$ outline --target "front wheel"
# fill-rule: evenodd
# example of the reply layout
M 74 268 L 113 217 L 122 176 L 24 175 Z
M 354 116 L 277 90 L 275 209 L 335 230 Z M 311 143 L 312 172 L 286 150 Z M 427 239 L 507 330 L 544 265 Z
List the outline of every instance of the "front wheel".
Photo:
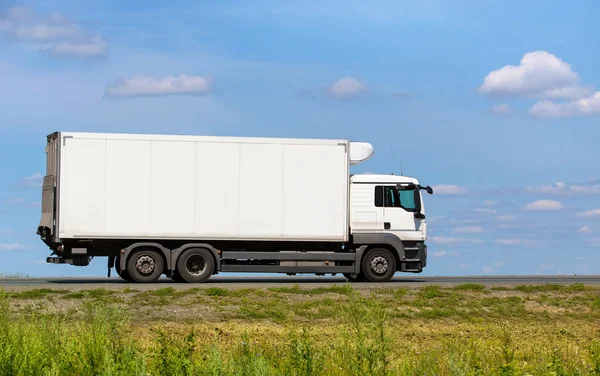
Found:
M 388 281 L 392 278 L 396 271 L 396 260 L 392 252 L 384 248 L 378 248 L 367 251 L 363 258 L 361 268 L 367 280 L 373 282 L 383 282 Z

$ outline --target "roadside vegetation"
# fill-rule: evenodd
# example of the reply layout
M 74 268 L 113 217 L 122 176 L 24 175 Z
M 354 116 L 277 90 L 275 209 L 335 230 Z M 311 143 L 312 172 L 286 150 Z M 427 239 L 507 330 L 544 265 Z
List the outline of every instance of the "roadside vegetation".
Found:
M 473 284 L 450 287 L 395 288 L 356 290 L 350 284 L 310 289 L 299 286 L 263 289 L 227 289 L 205 286 L 177 285 L 156 290 L 143 290 L 111 288 L 86 290 L 48 289 L 8 290 L 0 292 L 0 375 L 472 375 L 600 375 L 600 289 L 581 285 L 549 285 L 488 288 Z

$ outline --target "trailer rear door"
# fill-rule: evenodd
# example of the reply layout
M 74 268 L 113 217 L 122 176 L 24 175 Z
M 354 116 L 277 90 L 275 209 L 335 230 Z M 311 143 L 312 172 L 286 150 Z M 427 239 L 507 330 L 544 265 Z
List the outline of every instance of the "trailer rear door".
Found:
M 44 234 L 47 238 L 56 235 L 55 217 L 56 209 L 56 198 L 58 167 L 58 162 L 60 138 L 59 133 L 55 133 L 47 137 L 46 156 L 46 173 L 43 180 L 42 191 L 42 211 L 38 229 L 40 235 Z

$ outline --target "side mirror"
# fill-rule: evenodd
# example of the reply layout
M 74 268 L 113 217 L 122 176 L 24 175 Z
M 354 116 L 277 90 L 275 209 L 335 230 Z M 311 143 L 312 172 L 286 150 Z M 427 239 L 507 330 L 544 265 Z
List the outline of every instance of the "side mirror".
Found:
M 433 190 L 432 187 L 428 186 L 425 188 L 425 189 L 428 194 L 433 194 Z
M 418 219 L 425 219 L 425 215 L 419 212 L 418 212 L 414 214 L 414 217 Z

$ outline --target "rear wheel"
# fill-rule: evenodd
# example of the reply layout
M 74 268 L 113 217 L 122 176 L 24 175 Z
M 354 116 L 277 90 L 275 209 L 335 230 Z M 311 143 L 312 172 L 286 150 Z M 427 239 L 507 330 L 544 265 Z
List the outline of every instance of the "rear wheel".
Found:
M 377 248 L 369 250 L 363 257 L 361 268 L 367 280 L 373 282 L 381 282 L 388 281 L 392 278 L 396 271 L 396 261 L 391 251 L 384 248 Z
M 197 283 L 205 281 L 213 274 L 214 266 L 214 258 L 209 250 L 202 248 L 191 248 L 184 251 L 179 257 L 177 263 L 177 271 L 183 280 L 192 283 Z
M 129 258 L 127 264 L 127 272 L 135 282 L 154 282 L 160 278 L 164 270 L 164 261 L 162 255 L 156 250 L 150 248 L 148 249 L 143 249 L 135 251 Z

